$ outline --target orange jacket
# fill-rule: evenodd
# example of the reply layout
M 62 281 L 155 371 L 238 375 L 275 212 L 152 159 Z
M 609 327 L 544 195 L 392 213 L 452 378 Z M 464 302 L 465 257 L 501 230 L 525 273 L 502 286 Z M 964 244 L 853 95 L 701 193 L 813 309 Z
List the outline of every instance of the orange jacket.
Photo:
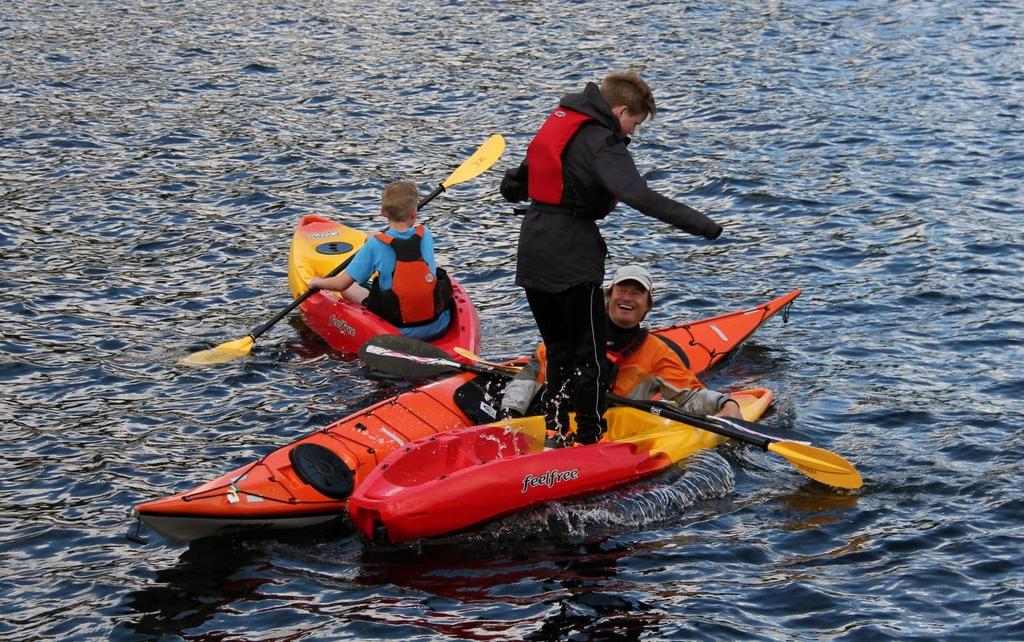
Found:
M 650 390 L 640 393 L 641 387 L 653 388 L 655 383 L 651 381 L 654 377 L 679 390 L 692 390 L 701 389 L 705 387 L 697 378 L 681 361 L 678 355 L 662 340 L 648 333 L 640 347 L 623 358 L 612 361 L 616 364 L 617 370 L 611 391 L 620 396 L 631 396 L 635 398 L 649 398 L 655 390 Z
M 705 387 L 697 378 L 681 361 L 678 355 L 662 340 L 653 335 L 648 334 L 641 345 L 625 357 L 617 359 L 611 352 L 609 356 L 618 368 L 611 390 L 619 396 L 630 396 L 640 386 L 650 387 L 652 378 L 657 378 L 677 389 L 701 389 Z M 538 347 L 533 358 L 537 362 L 531 373 L 536 384 L 543 384 L 546 378 L 546 347 L 542 342 Z

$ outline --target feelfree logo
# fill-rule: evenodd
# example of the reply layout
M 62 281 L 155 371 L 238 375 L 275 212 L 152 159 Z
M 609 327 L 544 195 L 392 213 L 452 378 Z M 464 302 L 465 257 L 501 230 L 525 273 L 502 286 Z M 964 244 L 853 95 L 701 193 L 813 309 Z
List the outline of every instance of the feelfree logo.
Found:
M 331 315 L 329 319 L 330 324 L 341 332 L 350 336 L 355 336 L 356 332 L 355 328 L 348 324 L 345 320 L 332 315 Z
M 561 471 L 557 469 L 552 469 L 538 476 L 527 473 L 523 478 L 521 492 L 525 494 L 531 488 L 541 486 L 552 488 L 557 484 L 564 482 L 575 480 L 579 478 L 579 469 L 573 469 L 565 471 Z

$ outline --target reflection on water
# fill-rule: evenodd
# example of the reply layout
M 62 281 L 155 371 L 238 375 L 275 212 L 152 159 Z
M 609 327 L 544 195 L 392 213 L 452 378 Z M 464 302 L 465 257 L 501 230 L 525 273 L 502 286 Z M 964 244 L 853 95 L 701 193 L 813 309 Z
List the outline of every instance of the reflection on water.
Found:
M 267 577 L 254 577 L 249 565 L 256 559 L 255 551 L 246 546 L 215 539 L 193 543 L 182 555 L 175 566 L 159 570 L 156 574 L 153 585 L 130 593 L 125 600 L 126 606 L 141 616 L 127 624 L 131 629 L 139 633 L 157 636 L 184 632 L 202 626 L 226 605 L 251 598 L 262 585 L 272 581 Z
M 832 519 L 829 515 L 841 515 L 855 508 L 861 495 L 865 491 L 842 491 L 828 488 L 808 480 L 794 492 L 780 494 L 776 498 L 795 514 L 792 529 L 797 530 L 805 528 L 812 528 L 818 525 L 827 525 Z
M 161 635 L 216 628 L 221 609 L 229 604 L 265 599 L 274 585 L 315 573 L 321 583 L 364 586 L 370 593 L 359 599 L 360 609 L 345 608 L 353 630 L 367 636 L 375 624 L 387 623 L 392 618 L 380 609 L 378 586 L 393 586 L 429 599 L 433 617 L 408 620 L 411 626 L 468 639 L 488 639 L 494 633 L 548 640 L 573 633 L 614 633 L 635 640 L 661 618 L 644 602 L 616 592 L 619 559 L 635 553 L 635 547 L 615 542 L 614 532 L 628 533 L 643 525 L 673 522 L 694 503 L 729 492 L 733 472 L 726 461 L 711 451 L 692 456 L 685 464 L 636 485 L 589 498 L 551 504 L 520 514 L 512 515 L 461 534 L 397 545 L 372 544 L 354 536 L 346 523 L 270 537 L 214 538 L 193 542 L 172 567 L 157 570 L 154 585 L 132 592 L 125 606 L 138 616 L 127 626 L 138 633 Z M 463 604 L 486 604 L 498 598 L 537 610 L 528 620 L 499 618 L 489 622 L 464 622 Z M 510 595 L 496 589 L 515 586 Z M 595 591 L 595 581 L 609 586 Z

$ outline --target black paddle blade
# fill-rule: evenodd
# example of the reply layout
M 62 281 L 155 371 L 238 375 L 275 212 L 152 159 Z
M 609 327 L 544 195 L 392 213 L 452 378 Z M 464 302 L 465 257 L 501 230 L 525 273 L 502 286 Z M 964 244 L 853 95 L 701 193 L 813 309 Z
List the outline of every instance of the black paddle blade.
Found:
M 359 357 L 370 369 L 409 379 L 424 379 L 465 369 L 463 365 L 450 359 L 445 351 L 429 343 L 402 335 L 393 335 L 387 334 L 374 337 L 361 346 L 358 352 Z
M 767 441 L 790 441 L 800 443 L 809 443 L 807 436 L 796 430 L 768 426 L 764 424 L 745 420 L 740 418 L 711 416 L 699 417 L 682 412 L 678 407 L 665 401 L 658 400 L 647 402 L 654 406 L 653 410 L 669 418 L 700 427 L 709 429 L 694 422 L 700 421 L 713 424 L 718 428 L 709 428 L 714 432 L 743 441 L 746 436 L 758 441 L 750 441 L 765 449 Z M 615 397 L 618 401 L 624 401 L 620 398 Z
M 738 423 L 743 420 L 726 419 L 715 417 L 700 417 L 683 412 L 675 406 L 666 402 L 631 399 L 609 393 L 608 398 L 611 403 L 635 408 L 692 426 L 700 428 L 746 443 L 753 444 L 765 450 L 772 441 L 771 437 L 752 428 L 761 426 L 752 422 L 746 422 Z

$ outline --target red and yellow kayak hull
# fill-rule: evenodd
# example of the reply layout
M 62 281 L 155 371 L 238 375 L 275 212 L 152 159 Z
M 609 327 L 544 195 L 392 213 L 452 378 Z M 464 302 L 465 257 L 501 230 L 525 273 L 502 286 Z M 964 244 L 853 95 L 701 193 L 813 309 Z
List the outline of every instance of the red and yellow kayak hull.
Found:
M 605 412 L 608 430 L 601 442 L 589 446 L 544 450 L 545 425 L 542 417 L 515 419 L 425 437 L 394 452 L 367 476 L 351 497 L 347 506 L 352 523 L 370 539 L 394 542 L 448 534 L 549 501 L 599 493 L 651 475 L 703 449 L 712 448 L 725 440 L 723 436 L 632 408 L 616 407 Z M 732 393 L 747 420 L 757 421 L 773 401 L 771 391 L 761 388 Z
M 491 421 L 495 416 L 479 386 L 487 377 L 471 373 L 463 373 L 430 383 L 358 411 L 292 443 L 283 446 L 249 464 L 185 492 L 139 504 L 133 509 L 138 518 L 167 538 L 187 541 L 238 529 L 285 529 L 309 526 L 345 515 L 347 492 L 358 489 L 372 470 L 394 451 L 417 439 Z M 768 319 L 791 304 L 801 291 L 795 290 L 757 307 L 653 331 L 679 345 L 695 373 L 700 374 L 726 356 Z M 496 408 L 500 400 L 490 396 L 490 404 Z M 481 406 L 488 417 L 480 420 Z M 472 409 L 464 400 L 472 396 Z M 309 458 L 298 454 L 313 453 Z

